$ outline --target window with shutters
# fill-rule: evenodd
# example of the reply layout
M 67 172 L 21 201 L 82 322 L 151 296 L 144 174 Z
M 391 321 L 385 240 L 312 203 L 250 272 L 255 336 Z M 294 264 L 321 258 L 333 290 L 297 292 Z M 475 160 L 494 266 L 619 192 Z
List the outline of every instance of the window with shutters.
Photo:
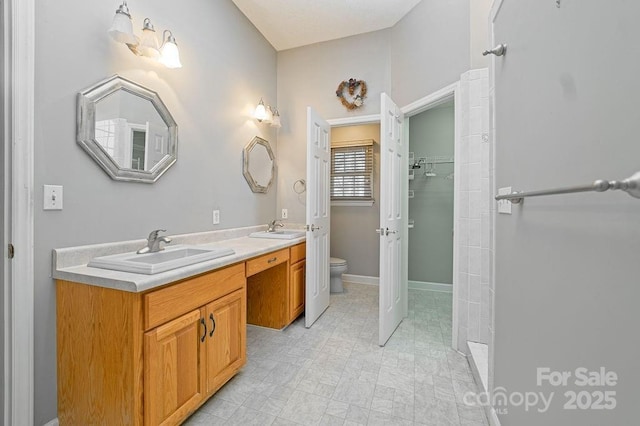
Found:
M 336 143 L 332 144 L 331 155 L 331 199 L 333 205 L 372 205 L 374 200 L 373 195 L 373 140 L 366 140 Z

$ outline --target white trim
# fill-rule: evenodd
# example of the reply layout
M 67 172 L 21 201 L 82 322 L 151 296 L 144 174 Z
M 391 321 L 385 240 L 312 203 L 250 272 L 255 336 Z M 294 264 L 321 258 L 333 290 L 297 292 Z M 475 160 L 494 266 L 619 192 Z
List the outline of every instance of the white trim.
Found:
M 458 351 L 458 339 L 459 323 L 458 319 L 459 311 L 458 295 L 459 287 L 459 265 L 460 247 L 458 241 L 460 218 L 460 206 L 459 199 L 461 191 L 461 179 L 454 179 L 454 229 L 453 252 L 453 275 L 452 279 L 453 283 L 452 332 L 452 347 Z M 462 99 L 460 82 L 458 82 L 454 91 L 454 135 L 455 133 L 454 159 L 461 159 L 462 144 L 461 142 L 463 122 Z M 454 166 L 454 176 L 462 176 L 462 161 L 455 161 Z
M 34 87 L 35 53 L 34 49 L 35 17 L 35 0 L 9 0 L 4 3 L 10 10 L 6 17 L 8 24 L 5 29 L 5 84 L 8 84 L 11 96 L 6 113 L 11 149 L 11 238 L 16 250 L 15 258 L 11 261 L 9 286 L 10 298 L 9 326 L 10 330 L 8 353 L 10 370 L 6 379 L 9 390 L 9 419 L 8 424 L 33 425 L 34 421 L 34 162 Z
M 409 117 L 438 106 L 454 98 L 454 158 L 460 159 L 462 127 L 462 105 L 460 91 L 460 82 L 458 81 L 445 87 L 406 106 L 401 109 L 403 113 Z M 459 246 L 457 238 L 453 238 L 453 278 L 452 291 L 453 295 L 452 308 L 452 340 L 451 345 L 454 350 L 459 350 L 458 345 L 458 302 L 457 298 L 458 284 L 458 266 Z M 454 179 L 454 236 L 458 235 L 459 213 L 459 205 L 458 196 L 460 193 L 460 179 Z M 454 161 L 454 176 L 461 176 L 462 165 L 460 161 Z
M 453 289 L 453 285 L 451 284 L 430 282 L 416 281 L 408 280 L 408 288 L 416 290 L 430 291 L 448 293 L 452 293 Z
M 405 115 L 412 116 L 436 107 L 454 98 L 455 93 L 459 88 L 459 82 L 456 82 L 445 87 L 435 92 L 413 102 L 401 108 L 401 110 Z
M 349 117 L 343 118 L 331 119 L 327 120 L 327 121 L 331 127 L 339 127 L 355 125 L 372 124 L 376 123 L 380 123 L 380 114 L 375 114 L 371 115 L 366 115 Z
M 496 246 L 496 224 L 497 216 L 494 203 L 490 211 L 491 230 L 490 239 L 490 247 L 493 251 L 492 262 L 488 279 L 493 289 L 489 302 L 491 308 L 491 312 L 488 348 L 488 363 L 487 386 L 491 396 L 493 395 L 494 387 L 494 382 L 495 360 L 494 356 L 495 344 L 495 317 L 496 313 L 495 294 Z M 490 171 L 490 180 L 492 193 L 496 193 L 496 128 L 495 115 L 496 99 L 495 92 L 496 80 L 495 76 L 496 64 L 496 55 L 490 55 L 489 70 L 489 114 L 490 120 L 489 125 L 491 158 Z M 493 46 L 495 42 L 495 22 L 504 4 L 504 0 L 494 0 L 490 13 L 489 23 L 489 30 L 490 46 Z M 494 408 L 490 406 L 486 406 L 485 411 L 490 424 L 494 425 L 501 425 Z
M 59 423 L 58 418 L 56 418 L 43 425 L 46 426 L 59 426 Z
M 349 274 L 343 274 L 342 276 L 343 282 L 378 286 L 379 284 L 379 277 L 366 276 Z

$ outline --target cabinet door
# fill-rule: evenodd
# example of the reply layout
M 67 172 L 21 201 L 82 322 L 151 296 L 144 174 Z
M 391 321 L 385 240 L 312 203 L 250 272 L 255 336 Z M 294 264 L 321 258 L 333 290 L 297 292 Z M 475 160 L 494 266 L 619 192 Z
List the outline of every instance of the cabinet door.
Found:
M 289 297 L 289 323 L 296 319 L 304 310 L 305 294 L 305 276 L 306 270 L 305 265 L 305 261 L 300 261 L 291 266 L 290 276 Z
M 153 425 L 176 424 L 198 406 L 204 396 L 201 374 L 200 362 L 202 355 L 201 351 L 204 346 L 203 339 L 207 332 L 203 315 L 205 310 L 199 309 L 190 312 L 172 321 L 145 333 L 144 378 L 144 411 L 145 425 Z
M 208 331 L 206 346 L 206 369 L 207 395 L 215 392 L 235 374 L 246 362 L 246 291 L 242 289 L 234 292 L 215 301 L 206 306 L 206 316 Z

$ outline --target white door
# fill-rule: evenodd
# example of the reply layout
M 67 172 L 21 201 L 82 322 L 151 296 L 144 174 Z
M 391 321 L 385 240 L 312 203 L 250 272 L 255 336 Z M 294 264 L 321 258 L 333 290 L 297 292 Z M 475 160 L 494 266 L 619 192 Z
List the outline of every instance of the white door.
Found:
M 330 135 L 330 125 L 311 108 L 307 107 L 307 183 L 306 216 L 307 231 L 306 236 L 306 287 L 305 326 L 310 327 L 329 306 L 330 294 L 330 279 L 329 275 L 330 263 L 329 251 L 330 247 L 329 235 L 330 225 L 330 191 L 329 182 L 331 158 Z
M 407 280 L 403 279 L 402 266 L 405 261 L 403 254 L 403 244 L 406 238 L 407 224 L 407 213 L 403 197 L 408 171 L 407 161 L 408 147 L 403 138 L 403 129 L 404 115 L 390 97 L 382 92 L 381 99 L 381 175 L 380 227 L 378 231 L 380 235 L 380 283 L 379 306 L 379 345 L 384 345 L 398 326 L 407 313 Z

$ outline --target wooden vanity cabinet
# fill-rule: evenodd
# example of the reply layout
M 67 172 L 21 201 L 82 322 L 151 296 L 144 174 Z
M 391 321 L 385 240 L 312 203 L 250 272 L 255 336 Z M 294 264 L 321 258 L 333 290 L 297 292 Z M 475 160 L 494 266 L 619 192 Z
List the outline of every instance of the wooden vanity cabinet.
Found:
M 304 311 L 305 295 L 305 270 L 306 247 L 305 242 L 294 246 L 263 255 L 247 261 L 247 323 L 275 329 L 282 329 L 291 323 Z
M 181 281 L 147 293 L 132 293 L 64 281 L 57 282 L 58 396 L 58 416 L 60 425 L 98 424 L 111 425 L 172 425 L 180 423 L 232 377 L 246 362 L 246 291 L 245 264 L 241 263 Z
M 290 269 L 289 280 L 290 278 L 289 289 L 288 318 L 288 323 L 292 322 L 300 315 L 304 312 L 305 301 L 306 257 L 306 244 L 302 243 L 290 248 Z

